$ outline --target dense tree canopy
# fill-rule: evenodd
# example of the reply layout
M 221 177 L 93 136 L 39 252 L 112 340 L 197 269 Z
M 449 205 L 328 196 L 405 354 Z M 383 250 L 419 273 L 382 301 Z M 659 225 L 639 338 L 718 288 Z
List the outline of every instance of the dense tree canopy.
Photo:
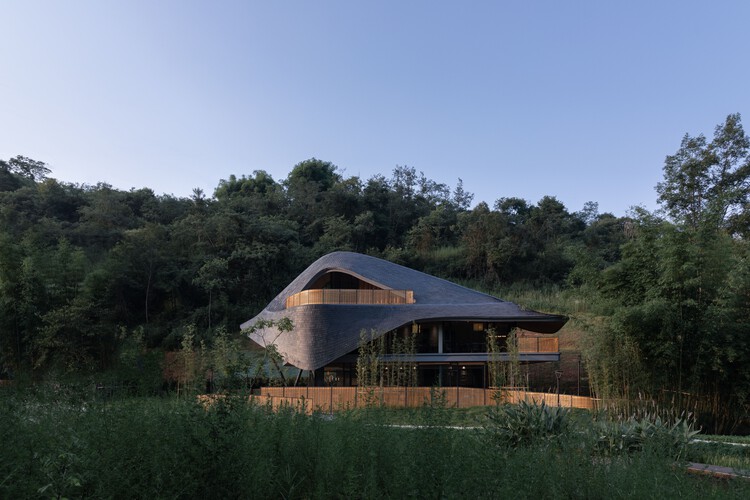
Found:
M 371 253 L 453 279 L 472 279 L 491 284 L 520 282 L 563 284 L 577 258 L 566 247 L 585 244 L 586 221 L 577 213 L 571 213 L 554 197 L 545 197 L 536 204 L 516 198 L 499 199 L 492 210 L 484 202 L 471 209 L 472 194 L 465 191 L 460 179 L 454 191 L 408 166 L 396 166 L 390 178 L 378 175 L 366 180 L 341 175 L 336 165 L 313 158 L 294 165 L 287 178 L 279 182 L 263 171 L 219 181 L 212 198 L 196 190 L 191 198 L 158 196 L 148 189 L 122 191 L 105 184 L 85 186 L 57 182 L 43 163 L 20 156 L 0 164 L 0 332 L 3 365 L 36 370 L 83 367 L 107 368 L 118 348 L 120 329 L 144 331 L 149 346 L 175 348 L 184 328 L 194 324 L 198 336 L 209 343 L 218 327 L 235 332 L 239 324 L 254 314 L 316 257 L 338 249 Z M 598 238 L 609 241 L 613 235 L 601 233 Z
M 623 385 L 624 377 L 616 381 L 615 392 L 626 396 L 629 389 L 676 398 L 684 407 L 712 416 L 702 421 L 714 429 L 729 431 L 750 408 L 750 329 L 747 286 L 748 241 L 744 238 L 748 233 L 746 209 L 750 184 L 749 141 L 741 126 L 739 115 L 729 115 L 724 124 L 716 127 L 714 140 L 709 143 L 701 136 L 694 138 L 686 135 L 677 153 L 666 157 L 663 182 L 656 186 L 663 211 L 671 220 L 637 209 L 619 257 L 597 279 L 601 295 L 611 303 L 613 311 L 607 327 L 592 343 L 600 348 L 591 352 L 592 365 L 613 372 L 603 361 L 613 342 L 634 347 L 618 353 L 630 357 L 624 364 L 638 365 L 636 378 Z

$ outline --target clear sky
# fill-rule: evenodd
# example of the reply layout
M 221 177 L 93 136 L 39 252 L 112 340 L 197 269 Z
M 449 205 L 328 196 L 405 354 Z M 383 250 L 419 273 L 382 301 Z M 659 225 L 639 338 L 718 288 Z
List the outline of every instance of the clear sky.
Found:
M 632 204 L 656 209 L 655 184 L 661 179 L 664 157 L 675 152 L 684 133 L 710 135 L 729 113 L 741 112 L 750 131 L 750 1 L 454 1 L 165 1 L 1 0 L 0 5 L 0 160 L 20 155 L 47 162 L 58 180 L 80 183 L 106 182 L 122 189 L 148 187 L 159 193 L 188 196 L 196 186 L 211 194 L 220 179 L 264 169 L 282 181 L 297 162 L 314 157 L 335 163 L 347 175 L 366 179 L 379 172 L 388 178 L 396 165 L 406 165 L 454 188 L 459 176 L 478 202 L 514 195 L 535 202 L 545 195 L 554 195 L 574 212 L 589 200 L 598 202 L 601 210 L 623 215 Z

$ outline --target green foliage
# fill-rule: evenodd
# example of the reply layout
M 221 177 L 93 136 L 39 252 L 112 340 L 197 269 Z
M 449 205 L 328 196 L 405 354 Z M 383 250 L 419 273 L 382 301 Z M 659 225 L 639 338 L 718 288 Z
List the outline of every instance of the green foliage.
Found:
M 486 341 L 488 357 L 489 360 L 487 364 L 489 381 L 489 387 L 499 388 L 507 385 L 503 363 L 497 359 L 493 359 L 500 355 L 501 351 L 501 346 L 499 345 L 497 331 L 493 328 L 486 329 Z
M 215 383 L 256 365 L 236 354 L 236 327 L 263 307 L 315 258 L 334 249 L 366 252 L 446 278 L 493 290 L 495 294 L 531 308 L 568 314 L 587 329 L 583 348 L 593 387 L 600 396 L 613 400 L 632 399 L 640 392 L 694 410 L 703 424 L 722 430 L 735 430 L 750 411 L 750 341 L 745 334 L 750 328 L 750 251 L 746 242 L 750 185 L 750 143 L 737 114 L 717 126 L 712 139 L 686 136 L 677 152 L 665 160 L 663 181 L 656 187 L 664 212 L 652 214 L 638 208 L 627 218 L 599 212 L 594 201 L 574 213 L 553 196 L 545 196 L 535 203 L 512 195 L 471 206 L 473 197 L 459 181 L 454 191 L 408 166 L 397 166 L 389 176 L 346 177 L 336 165 L 315 158 L 298 163 L 280 183 L 263 170 L 219 181 L 212 198 L 197 189 L 190 198 L 158 196 L 148 189 L 122 191 L 103 183 L 87 186 L 57 182 L 43 163 L 19 155 L 0 164 L 0 371 L 41 376 L 125 369 L 119 354 L 129 348 L 130 336 L 117 333 L 142 331 L 142 351 L 181 349 L 182 333 L 194 325 L 192 351 L 208 353 L 213 349 L 235 359 L 226 367 L 215 359 L 200 369 L 214 368 Z M 277 365 L 281 357 L 269 350 L 265 360 Z M 390 370 L 389 376 L 409 385 L 409 378 Z M 386 350 L 409 351 L 390 344 Z
M 30 180 L 38 182 L 44 180 L 51 170 L 47 168 L 44 162 L 38 161 L 19 155 L 6 162 L 8 163 L 3 162 L 3 166 L 9 173 L 17 175 Z
M 386 371 L 384 385 L 391 387 L 412 387 L 417 385 L 417 377 L 416 366 L 414 362 L 414 357 L 416 353 L 416 334 L 410 329 L 400 335 L 394 334 L 390 334 L 390 344 L 388 351 L 391 357 L 392 361 L 385 364 Z
M 734 416 L 716 414 L 701 423 L 715 429 L 730 430 L 749 403 L 748 395 L 750 387 L 742 369 L 750 360 L 750 348 L 736 327 L 744 322 L 745 312 L 728 305 L 739 296 L 730 291 L 743 280 L 745 242 L 732 239 L 724 232 L 706 227 L 696 230 L 677 227 L 644 212 L 637 221 L 635 236 L 623 246 L 622 260 L 605 271 L 600 280 L 601 295 L 612 303 L 613 313 L 609 319 L 602 321 L 591 335 L 584 352 L 589 368 L 595 371 L 593 383 L 602 397 L 633 397 L 639 391 L 652 395 L 672 391 L 678 395 L 684 408 L 692 407 L 704 400 L 717 398 L 726 402 L 723 406 L 733 412 Z
M 147 348 L 144 327 L 139 327 L 131 331 L 121 326 L 117 340 L 119 345 L 118 358 L 113 367 L 105 373 L 109 376 L 103 380 L 105 385 L 118 385 L 126 387 L 131 393 L 139 395 L 152 395 L 160 393 L 163 383 L 163 369 L 164 356 L 159 350 Z
M 682 460 L 686 458 L 690 441 L 700 432 L 693 429 L 693 424 L 689 418 L 679 418 L 670 423 L 659 416 L 646 414 L 638 417 L 632 416 L 624 420 L 597 420 L 591 428 L 594 435 L 594 453 L 609 456 L 631 453 L 646 450 L 678 460 Z
M 673 399 L 678 407 L 694 411 L 702 425 L 715 431 L 730 432 L 736 429 L 750 408 L 750 383 L 746 368 L 750 360 L 750 345 L 746 340 L 747 322 L 746 278 L 747 242 L 732 235 L 745 234 L 735 223 L 744 212 L 750 191 L 750 141 L 742 129 L 739 115 L 730 115 L 723 125 L 718 126 L 710 143 L 702 136 L 694 138 L 686 135 L 677 154 L 667 157 L 664 168 L 664 181 L 657 186 L 660 202 L 673 223 L 642 209 L 635 210 L 626 230 L 627 241 L 621 246 L 621 259 L 587 281 L 596 287 L 610 312 L 609 317 L 596 322 L 584 344 L 584 355 L 591 373 L 592 385 L 601 397 L 630 400 L 639 392 L 664 403 Z
M 547 406 L 544 402 L 537 404 L 522 402 L 517 405 L 502 404 L 489 409 L 484 429 L 491 441 L 501 448 L 536 447 L 546 448 L 551 447 L 571 452 L 584 452 L 594 456 L 616 457 L 643 452 L 677 461 L 686 460 L 690 452 L 689 447 L 700 431 L 694 430 L 694 419 L 690 415 L 678 417 L 658 411 L 652 412 L 638 412 L 626 418 L 613 416 L 603 413 L 594 418 L 576 419 L 569 409 Z
M 211 346 L 218 331 L 236 331 L 237 326 L 261 308 L 317 256 L 330 251 L 345 249 L 371 253 L 445 277 L 464 280 L 468 275 L 485 282 L 550 280 L 562 283 L 569 262 L 563 247 L 579 237 L 581 221 L 552 197 L 545 197 L 536 206 L 519 199 L 504 199 L 493 212 L 486 204 L 470 211 L 471 196 L 460 183 L 454 191 L 408 166 L 397 166 L 389 178 L 379 174 L 367 180 L 343 176 L 335 165 L 314 158 L 297 164 L 282 183 L 261 171 L 220 181 L 212 199 L 197 189 L 191 198 L 158 196 L 148 189 L 120 191 L 102 182 L 91 187 L 62 183 L 50 178 L 44 163 L 19 156 L 0 164 L 0 347 L 3 366 L 13 366 L 15 371 L 34 370 L 39 376 L 50 371 L 84 371 L 110 369 L 117 363 L 120 327 L 133 331 L 142 326 L 147 348 L 179 349 L 180 330 L 195 324 L 195 342 Z
M 367 332 L 364 328 L 360 332 L 360 336 L 356 366 L 358 394 L 365 407 L 373 407 L 379 405 L 380 401 L 376 393 L 375 388 L 382 385 L 384 367 L 380 366 L 382 357 L 385 353 L 385 346 L 384 337 L 374 330 Z
M 490 445 L 482 431 L 434 426 L 416 428 L 381 425 L 389 419 L 389 414 L 339 414 L 333 419 L 302 415 L 290 411 L 272 412 L 268 407 L 250 404 L 243 398 L 228 396 L 205 408 L 191 399 L 132 398 L 98 401 L 60 386 L 49 386 L 30 392 L 0 392 L 0 441 L 4 444 L 0 459 L 0 498 L 78 497 L 89 498 L 245 498 L 251 491 L 253 498 L 345 498 L 408 497 L 485 498 L 489 496 L 521 498 L 600 498 L 616 492 L 628 497 L 743 498 L 750 494 L 750 485 L 742 481 L 720 482 L 694 477 L 681 471 L 670 458 L 643 450 L 608 457 L 594 456 L 586 446 L 555 447 L 546 440 L 510 449 Z
M 491 408 L 488 413 L 488 421 L 485 428 L 492 442 L 499 446 L 508 447 L 550 445 L 557 444 L 570 432 L 570 410 L 565 408 L 548 406 L 543 402 L 538 405 L 523 401 L 517 405 L 503 404 Z
M 485 331 L 488 356 L 490 360 L 487 365 L 489 378 L 489 385 L 497 390 L 492 398 L 497 399 L 501 398 L 501 389 L 506 386 L 517 387 L 519 383 L 520 375 L 520 369 L 518 345 L 516 330 L 512 329 L 507 335 L 500 335 L 493 327 Z M 500 355 L 503 353 L 507 354 L 507 360 L 500 361 Z
M 251 386 L 256 386 L 266 368 L 268 363 L 272 363 L 283 386 L 287 383 L 282 368 L 284 361 L 282 354 L 279 352 L 275 343 L 280 336 L 286 333 L 293 332 L 294 325 L 290 318 L 285 317 L 276 321 L 272 320 L 259 320 L 244 331 L 248 334 L 258 333 L 261 337 L 262 357 L 256 364 Z
M 740 470 L 746 471 L 750 470 L 750 453 L 748 453 L 747 443 L 741 443 L 727 442 L 720 442 L 719 439 L 724 438 L 729 438 L 733 441 L 742 441 L 738 436 L 697 436 L 700 440 L 693 440 L 690 445 L 688 452 L 689 460 L 695 462 L 733 468 Z
M 703 134 L 693 138 L 686 134 L 682 140 L 680 148 L 674 155 L 667 156 L 664 168 L 664 181 L 657 185 L 659 200 L 672 218 L 678 223 L 695 230 L 705 226 L 716 227 L 733 227 L 732 222 L 747 203 L 750 196 L 750 139 L 744 132 L 739 114 L 730 114 L 724 123 L 716 126 L 713 140 L 709 144 Z M 743 234 L 747 234 L 745 229 L 734 228 Z

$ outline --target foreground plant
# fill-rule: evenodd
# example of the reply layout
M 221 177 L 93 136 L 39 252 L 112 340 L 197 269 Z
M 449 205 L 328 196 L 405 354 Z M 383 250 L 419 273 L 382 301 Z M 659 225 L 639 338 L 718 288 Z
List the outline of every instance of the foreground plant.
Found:
M 517 405 L 503 404 L 490 409 L 486 428 L 495 443 L 502 446 L 515 447 L 554 442 L 558 441 L 567 434 L 570 427 L 570 410 L 564 408 L 547 406 L 543 401 L 539 405 L 523 401 Z
M 750 498 L 750 483 L 736 481 L 720 483 L 679 473 L 671 459 L 642 450 L 598 460 L 581 434 L 591 424 L 566 410 L 528 405 L 495 408 L 485 427 L 503 437 L 509 428 L 526 429 L 512 433 L 514 446 L 502 448 L 488 444 L 487 433 L 441 425 L 399 426 L 388 425 L 399 411 L 382 408 L 337 413 L 333 419 L 248 402 L 246 397 L 227 395 L 207 407 L 190 398 L 111 398 L 104 401 L 63 391 L 29 394 L 0 393 L 0 498 L 18 499 L 48 497 L 91 498 L 601 498 L 616 492 L 628 498 Z M 415 422 L 437 422 L 435 415 L 453 412 L 437 405 L 408 411 Z
M 671 422 L 656 415 L 631 416 L 627 419 L 617 421 L 605 420 L 594 421 L 592 428 L 594 435 L 594 453 L 607 456 L 642 451 L 647 448 L 655 453 L 677 460 L 681 460 L 685 458 L 688 446 L 691 439 L 700 432 L 694 429 L 693 424 L 689 418 L 678 418 Z

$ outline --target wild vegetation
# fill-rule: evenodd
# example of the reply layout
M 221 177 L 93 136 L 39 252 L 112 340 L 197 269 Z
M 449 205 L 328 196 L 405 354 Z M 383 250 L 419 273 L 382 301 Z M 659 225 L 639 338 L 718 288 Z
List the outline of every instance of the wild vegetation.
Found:
M 157 194 L 147 188 L 122 191 L 105 184 L 90 186 L 58 182 L 43 162 L 20 156 L 0 162 L 0 363 L 4 377 L 54 378 L 73 373 L 124 373 L 129 379 L 143 373 L 154 351 L 213 349 L 237 340 L 239 324 L 254 315 L 314 258 L 336 249 L 363 252 L 516 299 L 526 306 L 569 314 L 587 338 L 580 344 L 595 395 L 626 408 L 639 400 L 654 400 L 696 413 L 704 428 L 725 432 L 742 431 L 750 409 L 750 279 L 747 236 L 750 230 L 750 143 L 738 115 L 729 115 L 710 138 L 685 136 L 678 151 L 665 160 L 663 180 L 656 189 L 662 209 L 653 213 L 637 207 L 626 218 L 599 212 L 594 201 L 573 212 L 551 195 L 534 202 L 510 196 L 472 206 L 473 195 L 465 191 L 460 179 L 454 189 L 431 180 L 411 167 L 397 166 L 390 177 L 346 177 L 334 164 L 313 158 L 300 163 L 280 182 L 262 170 L 220 181 L 211 197 L 197 189 L 189 199 Z
M 225 498 L 248 497 L 259 498 L 492 497 L 603 497 L 615 492 L 627 497 L 744 498 L 750 493 L 750 481 L 719 481 L 687 475 L 684 460 L 693 458 L 685 440 L 688 435 L 679 423 L 636 422 L 624 432 L 607 420 L 575 419 L 568 411 L 541 407 L 501 407 L 479 416 L 481 425 L 471 429 L 448 428 L 450 410 L 438 404 L 411 411 L 410 422 L 420 424 L 419 428 L 390 425 L 392 411 L 378 408 L 339 413 L 332 419 L 316 414 L 308 416 L 290 411 L 272 412 L 269 407 L 250 404 L 241 396 L 222 398 L 205 408 L 193 398 L 92 398 L 91 392 L 59 385 L 37 385 L 25 391 L 10 390 L 0 393 L 0 437 L 4 445 L 0 458 L 0 497 L 7 498 Z

